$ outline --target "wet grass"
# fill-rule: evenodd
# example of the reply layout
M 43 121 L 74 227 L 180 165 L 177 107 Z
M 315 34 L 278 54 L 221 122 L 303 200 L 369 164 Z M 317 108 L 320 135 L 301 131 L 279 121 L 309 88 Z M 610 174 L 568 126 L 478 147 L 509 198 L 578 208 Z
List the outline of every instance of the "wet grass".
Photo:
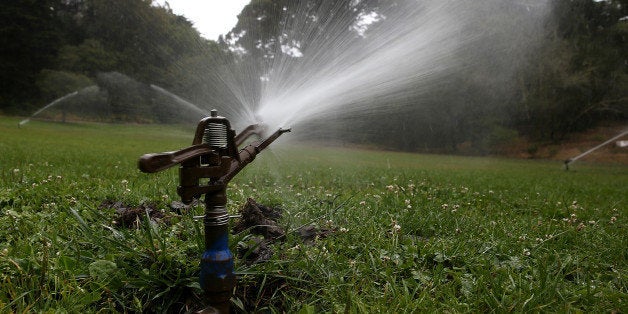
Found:
M 425 155 L 314 147 L 277 146 L 262 154 L 230 184 L 229 209 L 234 215 L 250 196 L 262 204 L 282 209 L 281 224 L 288 233 L 284 240 L 269 244 L 274 253 L 269 261 L 251 264 L 236 260 L 239 282 L 232 307 L 249 311 L 308 312 L 537 312 L 625 312 L 628 306 L 627 196 L 628 170 L 625 166 L 576 163 L 568 173 L 556 162 Z M 170 201 L 176 200 L 177 169 L 157 174 L 141 174 L 136 168 L 137 157 L 145 153 L 178 149 L 190 144 L 193 130 L 139 125 L 55 124 L 34 121 L 18 129 L 19 119 L 0 118 L 0 313 L 58 310 L 71 312 L 122 311 L 178 311 L 197 308 L 200 291 L 197 283 L 199 254 L 203 246 L 200 223 L 192 219 L 203 212 L 198 207 L 180 215 L 169 210 Z M 164 212 L 167 219 L 156 221 L 139 218 L 135 228 L 115 227 L 116 209 L 98 207 L 107 199 L 137 206 L 147 203 Z M 306 244 L 295 230 L 306 224 L 334 232 Z M 232 250 L 255 242 L 246 232 L 231 237 Z

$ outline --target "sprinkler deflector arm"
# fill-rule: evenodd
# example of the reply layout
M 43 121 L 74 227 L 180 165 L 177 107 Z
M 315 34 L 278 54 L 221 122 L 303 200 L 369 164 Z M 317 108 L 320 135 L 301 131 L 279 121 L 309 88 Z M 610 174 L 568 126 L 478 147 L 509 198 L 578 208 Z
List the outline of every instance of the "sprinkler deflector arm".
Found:
M 279 129 L 265 139 L 252 142 L 238 152 L 237 147 L 253 135 L 261 139 L 266 132 L 266 126 L 259 124 L 251 125 L 236 136 L 226 118 L 218 116 L 216 111 L 212 109 L 211 116 L 202 119 L 199 123 L 191 146 L 177 151 L 143 155 L 139 160 L 138 167 L 143 172 L 152 173 L 167 169 L 180 163 L 178 193 L 185 204 L 191 203 L 193 199 L 205 194 L 205 211 L 204 222 L 205 250 L 202 255 L 200 266 L 200 284 L 207 297 L 210 307 L 202 312 L 215 313 L 229 313 L 230 300 L 235 284 L 233 257 L 228 244 L 228 225 L 229 217 L 226 207 L 227 202 L 226 189 L 228 182 L 247 165 L 255 159 L 256 155 L 266 148 L 282 134 L 291 129 Z
M 182 164 L 180 171 L 180 178 L 181 184 L 178 189 L 178 191 L 184 203 L 189 204 L 193 198 L 197 198 L 201 195 L 218 189 L 216 185 L 199 185 L 198 180 L 202 178 L 216 178 L 225 185 L 247 165 L 254 160 L 256 156 L 273 142 L 282 134 L 292 130 L 281 128 L 262 141 L 256 141 L 246 146 L 233 158 L 225 156 L 221 157 L 219 162 L 219 166 L 209 167 L 198 167 L 194 165 L 184 165 L 188 160 L 205 155 L 216 158 L 214 151 L 208 144 L 199 144 L 177 151 L 158 153 L 146 154 L 141 157 L 138 164 L 139 169 L 143 172 L 148 173 L 153 173 L 165 170 L 178 164 Z M 235 143 L 241 143 L 253 135 L 260 135 L 266 128 L 259 125 L 251 125 L 233 139 Z
M 158 153 L 150 154 L 146 154 L 141 157 L 138 164 L 140 171 L 147 173 L 155 173 L 164 170 L 181 163 L 186 160 L 212 152 L 212 148 L 207 144 L 199 144 L 177 151 Z

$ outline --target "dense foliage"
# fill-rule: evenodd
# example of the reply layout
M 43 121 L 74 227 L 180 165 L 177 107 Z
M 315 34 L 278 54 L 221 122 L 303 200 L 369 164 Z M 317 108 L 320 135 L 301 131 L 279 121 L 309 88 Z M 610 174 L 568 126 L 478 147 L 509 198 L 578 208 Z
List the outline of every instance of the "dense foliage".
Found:
M 318 29 L 332 40 L 350 29 L 334 28 L 332 24 L 354 21 L 364 12 L 382 10 L 403 0 L 387 1 L 255 0 L 244 8 L 234 29 L 216 42 L 203 39 L 188 20 L 175 14 L 167 7 L 154 6 L 150 0 L 7 0 L 0 3 L 0 75 L 3 83 L 0 87 L 0 113 L 27 114 L 64 95 L 97 84 L 102 92 L 75 105 L 107 104 L 107 121 L 168 122 L 172 114 L 166 111 L 149 86 L 155 84 L 180 95 L 203 108 L 218 107 L 234 107 L 257 102 L 260 78 L 275 56 L 290 54 L 280 43 L 292 40 L 300 42 L 300 52 L 308 54 L 308 36 Z M 495 152 L 503 144 L 521 136 L 539 140 L 561 141 L 568 134 L 611 121 L 625 121 L 628 114 L 628 1 L 554 0 L 550 16 L 542 26 L 541 44 L 531 51 L 522 49 L 522 44 L 490 50 L 501 42 L 499 26 L 500 12 L 523 9 L 516 1 L 495 3 L 499 10 L 487 12 L 487 18 L 477 24 L 494 32 L 493 41 L 460 71 L 449 77 L 447 86 L 435 88 L 428 93 L 394 100 L 372 99 L 384 107 L 400 102 L 419 104 L 390 114 L 384 120 L 375 115 L 357 120 L 340 114 L 337 118 L 342 126 L 331 131 L 343 134 L 345 140 L 407 150 L 467 150 L 477 153 Z M 239 84 L 246 87 L 245 99 L 232 89 Z M 230 76 L 224 76 L 237 68 L 246 70 Z M 510 58 L 496 58 L 498 53 L 509 53 Z M 297 31 L 286 31 L 298 23 Z

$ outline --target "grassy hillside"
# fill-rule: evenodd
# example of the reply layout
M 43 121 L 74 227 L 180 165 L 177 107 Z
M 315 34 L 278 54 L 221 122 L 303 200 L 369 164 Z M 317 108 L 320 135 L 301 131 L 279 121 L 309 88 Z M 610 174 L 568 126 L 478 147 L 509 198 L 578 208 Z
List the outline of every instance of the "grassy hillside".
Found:
M 249 196 L 283 213 L 278 225 L 287 233 L 283 240 L 263 240 L 247 231 L 231 236 L 232 251 L 245 255 L 235 261 L 239 280 L 232 306 L 246 310 L 365 312 L 551 311 L 620 312 L 628 309 L 628 270 L 627 205 L 628 167 L 615 164 L 574 164 L 573 171 L 564 171 L 560 162 L 424 155 L 317 147 L 276 145 L 263 153 L 236 178 L 229 187 L 229 210 L 235 215 Z M 74 312 L 94 312 L 104 309 L 120 311 L 175 311 L 198 308 L 200 290 L 197 282 L 199 258 L 202 248 L 202 224 L 193 217 L 203 213 L 199 206 L 179 213 L 170 209 L 171 202 L 176 199 L 177 169 L 145 175 L 137 170 L 137 158 L 144 153 L 173 150 L 190 145 L 193 130 L 166 126 L 29 123 L 18 129 L 18 119 L 0 117 L 0 312 L 63 310 Z M 120 211 L 129 206 L 146 212 L 129 225 L 120 224 Z M 254 262 L 247 258 L 262 251 L 267 256 Z M 303 237 L 304 229 L 314 236 Z

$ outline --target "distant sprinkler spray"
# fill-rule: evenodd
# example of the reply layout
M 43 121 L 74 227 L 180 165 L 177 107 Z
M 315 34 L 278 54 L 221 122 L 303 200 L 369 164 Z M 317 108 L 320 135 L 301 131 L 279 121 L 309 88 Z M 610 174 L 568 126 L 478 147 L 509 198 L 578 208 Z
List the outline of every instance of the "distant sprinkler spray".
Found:
M 628 134 L 628 129 L 626 129 L 619 134 L 612 138 L 588 150 L 581 154 L 574 157 L 568 159 L 564 161 L 565 170 L 569 170 L 569 164 L 570 164 L 583 157 L 604 146 Z

